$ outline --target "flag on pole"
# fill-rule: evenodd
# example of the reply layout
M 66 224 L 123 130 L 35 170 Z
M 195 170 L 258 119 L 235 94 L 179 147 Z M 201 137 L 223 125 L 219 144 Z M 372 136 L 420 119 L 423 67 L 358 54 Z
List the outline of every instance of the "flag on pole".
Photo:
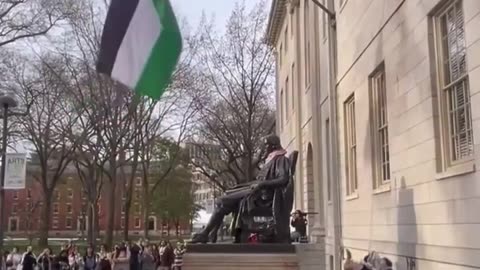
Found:
M 154 99 L 159 99 L 169 84 L 182 50 L 182 39 L 178 24 L 169 0 L 112 0 L 107 16 L 102 36 L 99 58 L 97 64 L 97 71 L 105 74 L 133 89 L 137 94 L 150 97 Z

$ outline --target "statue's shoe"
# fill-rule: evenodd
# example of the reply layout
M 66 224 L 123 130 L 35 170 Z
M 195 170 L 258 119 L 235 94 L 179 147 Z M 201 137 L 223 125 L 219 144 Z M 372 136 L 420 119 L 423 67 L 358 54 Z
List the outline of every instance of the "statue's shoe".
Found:
M 188 243 L 194 244 L 198 243 L 205 244 L 209 242 L 209 238 L 208 235 L 199 233 L 200 234 L 195 234 L 192 238 L 192 240 Z

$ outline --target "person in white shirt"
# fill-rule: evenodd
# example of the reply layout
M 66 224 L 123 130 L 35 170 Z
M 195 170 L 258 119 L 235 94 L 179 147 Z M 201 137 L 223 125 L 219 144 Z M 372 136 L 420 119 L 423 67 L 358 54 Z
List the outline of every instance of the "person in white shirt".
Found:
M 22 257 L 22 255 L 18 252 L 18 248 L 15 247 L 10 254 L 6 257 L 7 270 L 16 270 L 21 261 Z

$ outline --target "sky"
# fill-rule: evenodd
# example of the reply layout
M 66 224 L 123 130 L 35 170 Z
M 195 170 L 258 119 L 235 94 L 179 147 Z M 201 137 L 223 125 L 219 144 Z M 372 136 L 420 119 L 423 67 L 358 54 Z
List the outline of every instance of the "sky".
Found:
M 202 11 L 205 11 L 206 15 L 210 18 L 210 16 L 214 14 L 216 22 L 219 27 L 224 26 L 230 14 L 234 7 L 236 2 L 240 2 L 243 0 L 170 0 L 175 10 L 176 14 L 179 19 L 186 18 L 191 26 L 195 27 L 198 23 L 202 14 Z M 244 0 L 248 9 L 254 6 L 259 0 Z M 271 0 L 267 0 L 267 7 L 270 7 Z

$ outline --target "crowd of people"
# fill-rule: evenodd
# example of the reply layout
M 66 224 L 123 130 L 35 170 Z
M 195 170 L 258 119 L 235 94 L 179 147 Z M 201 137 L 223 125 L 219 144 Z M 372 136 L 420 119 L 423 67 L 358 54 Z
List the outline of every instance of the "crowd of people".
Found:
M 58 254 L 54 254 L 50 248 L 45 249 L 42 253 L 37 256 L 33 252 L 32 247 L 28 247 L 22 255 L 16 247 L 9 253 L 5 254 L 5 269 L 10 270 L 98 270 L 181 270 L 183 263 L 183 256 L 186 250 L 183 242 L 179 241 L 175 248 L 171 245 L 169 241 L 162 241 L 159 245 L 147 243 L 149 241 L 140 241 L 136 243 L 122 243 L 116 246 L 111 250 L 105 245 L 101 245 L 99 251 L 95 252 L 94 246 L 91 245 L 86 247 L 82 254 L 78 247 L 70 242 L 63 247 Z

